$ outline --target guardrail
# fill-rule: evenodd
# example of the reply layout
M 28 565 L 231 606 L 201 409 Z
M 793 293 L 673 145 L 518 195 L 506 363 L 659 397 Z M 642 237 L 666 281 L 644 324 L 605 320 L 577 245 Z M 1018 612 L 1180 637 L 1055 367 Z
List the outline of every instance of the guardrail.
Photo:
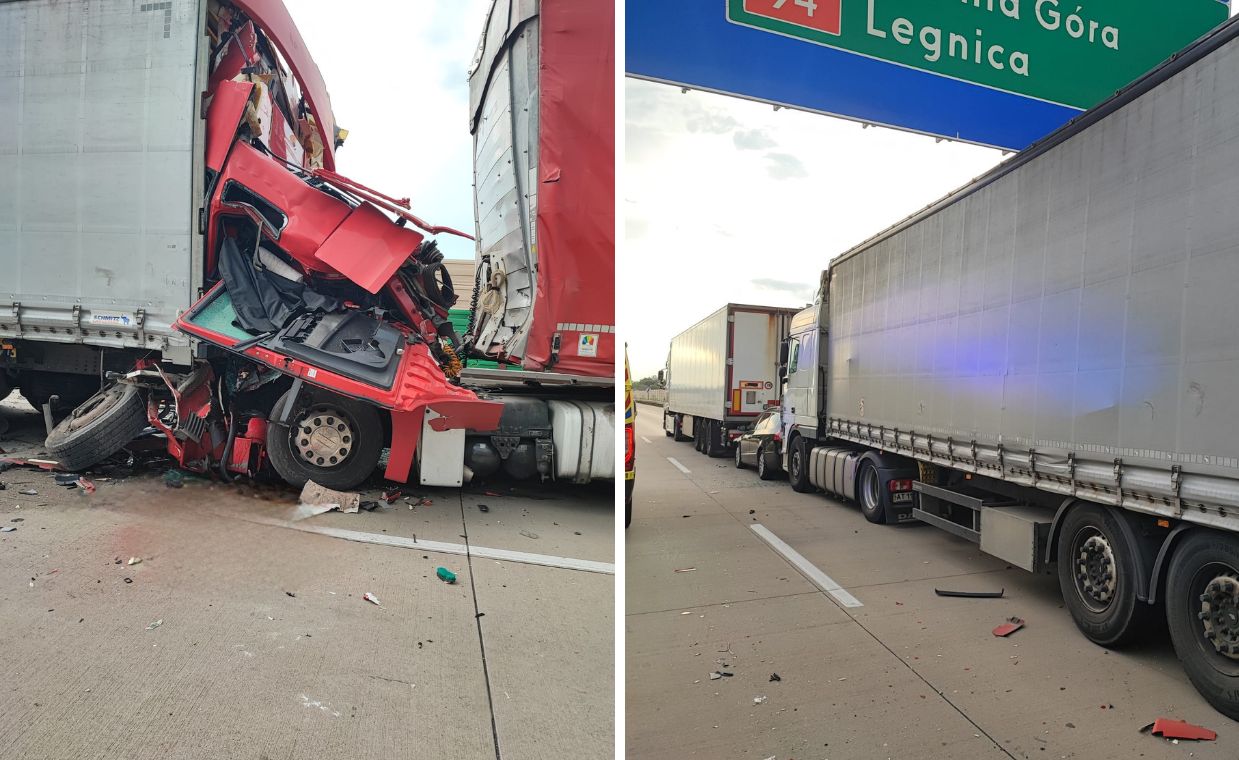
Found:
M 641 403 L 663 405 L 666 400 L 666 389 L 651 389 L 645 390 L 633 389 L 633 395 L 634 401 Z

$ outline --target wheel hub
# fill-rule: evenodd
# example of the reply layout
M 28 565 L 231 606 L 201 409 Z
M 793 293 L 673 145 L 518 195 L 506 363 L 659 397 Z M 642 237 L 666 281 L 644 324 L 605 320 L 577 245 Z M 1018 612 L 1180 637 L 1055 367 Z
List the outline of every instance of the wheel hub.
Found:
M 1084 600 L 1092 606 L 1107 607 L 1114 598 L 1117 588 L 1117 579 L 1116 564 L 1111 546 L 1104 536 L 1096 534 L 1086 539 L 1080 546 L 1076 558 L 1076 578 L 1077 586 Z
M 334 467 L 347 459 L 355 444 L 355 433 L 348 419 L 331 407 L 320 407 L 311 410 L 300 420 L 292 431 L 292 443 L 300 458 L 319 467 Z
M 1222 574 L 1213 578 L 1206 586 L 1199 598 L 1200 610 L 1198 617 L 1202 623 L 1205 636 L 1219 653 L 1231 659 L 1239 660 L 1239 580 L 1233 574 Z

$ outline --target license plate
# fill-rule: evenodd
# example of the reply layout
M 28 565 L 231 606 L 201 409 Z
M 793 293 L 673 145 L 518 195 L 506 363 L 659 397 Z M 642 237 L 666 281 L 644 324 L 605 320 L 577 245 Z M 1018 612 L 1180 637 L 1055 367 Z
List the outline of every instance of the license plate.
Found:
M 897 504 L 902 503 L 911 503 L 913 500 L 914 492 L 898 492 L 893 494 L 892 495 L 892 502 Z

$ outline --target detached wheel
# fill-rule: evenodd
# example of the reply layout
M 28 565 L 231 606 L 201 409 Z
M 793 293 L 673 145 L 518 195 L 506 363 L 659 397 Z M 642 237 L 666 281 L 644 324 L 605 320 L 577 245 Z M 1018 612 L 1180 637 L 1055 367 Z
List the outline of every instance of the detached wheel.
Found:
M 1191 682 L 1213 707 L 1232 719 L 1239 719 L 1239 547 L 1234 537 L 1206 530 L 1189 534 L 1176 548 L 1171 560 L 1166 589 L 1166 615 L 1171 638 L 1176 652 Z
M 789 465 L 788 475 L 790 483 L 794 491 L 802 493 L 809 493 L 815 490 L 807 474 L 810 452 L 808 441 L 803 436 L 798 436 L 794 442 L 789 457 Z
M 265 443 L 274 470 L 290 485 L 301 488 L 309 480 L 335 490 L 352 489 L 364 482 L 376 469 L 383 447 L 383 426 L 377 410 L 372 405 L 321 391 L 310 391 L 305 393 L 293 412 L 289 424 L 269 424 Z M 288 399 L 291 390 L 282 396 L 273 408 L 281 409 Z
M 857 500 L 866 519 L 872 523 L 886 523 L 885 503 L 882 497 L 881 482 L 877 469 L 872 463 L 866 462 L 861 465 L 861 470 L 857 479 Z
M 1153 619 L 1153 607 L 1136 599 L 1135 577 L 1138 570 L 1135 549 L 1128 544 L 1117 517 L 1109 510 L 1098 505 L 1084 504 L 1073 507 L 1065 516 L 1059 533 L 1057 570 L 1061 593 L 1077 627 L 1094 643 L 1109 647 L 1129 642 L 1141 633 Z
M 45 446 L 50 455 L 67 471 L 81 470 L 102 461 L 125 446 L 145 429 L 148 421 L 143 396 L 135 386 L 117 383 L 96 393 L 75 409 L 54 428 L 46 439 Z

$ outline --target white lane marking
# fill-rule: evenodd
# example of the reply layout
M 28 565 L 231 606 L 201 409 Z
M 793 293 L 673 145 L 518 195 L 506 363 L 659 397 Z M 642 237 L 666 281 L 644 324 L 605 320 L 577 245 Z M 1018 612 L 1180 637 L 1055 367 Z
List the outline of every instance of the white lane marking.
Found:
M 761 524 L 751 524 L 751 529 L 778 553 L 799 570 L 817 586 L 829 594 L 845 607 L 853 608 L 864 606 L 859 600 L 844 589 L 835 581 L 811 563 L 794 549 Z
M 644 436 L 641 436 L 641 440 L 648 444 L 652 444 L 653 442 L 652 440 Z
M 433 541 L 389 535 L 334 528 L 307 525 L 302 522 L 294 523 L 283 520 L 254 516 L 240 518 L 250 522 L 290 529 L 358 542 L 464 556 L 467 552 L 476 557 L 605 574 L 615 575 L 615 564 L 588 560 L 537 554 L 508 550 Z
M 669 462 L 684 474 L 689 474 L 692 472 L 673 457 L 665 457 Z

